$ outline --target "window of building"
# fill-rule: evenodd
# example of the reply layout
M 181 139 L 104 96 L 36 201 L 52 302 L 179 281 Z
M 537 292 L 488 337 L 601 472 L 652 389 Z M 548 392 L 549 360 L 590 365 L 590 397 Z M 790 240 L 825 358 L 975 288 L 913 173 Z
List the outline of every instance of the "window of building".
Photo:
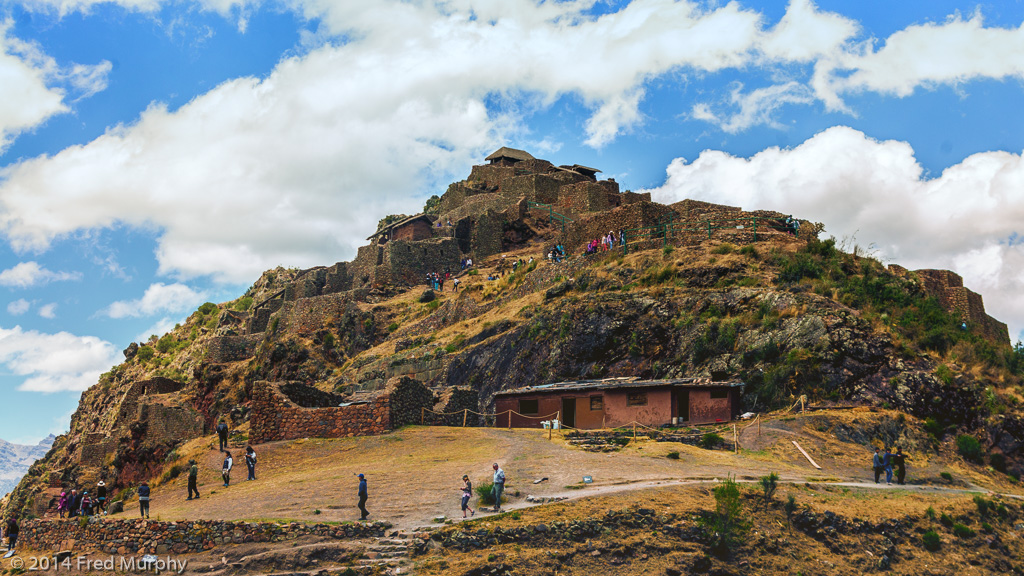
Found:
M 712 389 L 710 392 L 711 399 L 724 399 L 728 398 L 728 389 Z
M 647 405 L 647 392 L 637 392 L 633 393 L 627 393 L 627 406 L 642 406 Z
M 519 409 L 518 411 L 522 414 L 537 414 L 539 411 L 539 401 L 536 399 L 525 400 L 527 399 L 520 399 L 519 402 Z
M 590 396 L 590 411 L 603 411 L 603 396 Z

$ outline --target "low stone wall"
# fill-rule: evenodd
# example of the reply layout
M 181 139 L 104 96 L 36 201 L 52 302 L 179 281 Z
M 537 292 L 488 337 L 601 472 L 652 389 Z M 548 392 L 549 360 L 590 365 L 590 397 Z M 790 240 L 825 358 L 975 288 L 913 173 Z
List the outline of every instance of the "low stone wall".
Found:
M 313 437 L 332 438 L 382 434 L 390 430 L 390 396 L 382 395 L 367 403 L 340 407 L 320 408 L 304 408 L 291 401 L 279 390 L 279 384 L 262 381 L 256 381 L 253 391 L 250 440 L 253 444 L 271 441 Z
M 114 554 L 180 554 L 208 550 L 220 545 L 253 542 L 279 542 L 312 535 L 342 540 L 383 536 L 391 524 L 381 522 L 337 525 L 295 523 L 283 524 L 267 522 L 231 522 L 200 520 L 177 522 L 148 521 L 139 519 L 129 520 L 95 520 L 82 527 L 77 518 L 65 520 L 29 520 L 22 523 L 19 544 L 31 550 L 48 551 L 72 550 L 76 552 L 90 550 Z
M 261 330 L 260 333 L 244 336 L 223 336 L 211 338 L 207 344 L 206 355 L 206 360 L 211 363 L 222 363 L 233 362 L 251 358 L 255 353 L 257 348 L 264 338 Z M 269 309 L 266 317 L 269 318 Z

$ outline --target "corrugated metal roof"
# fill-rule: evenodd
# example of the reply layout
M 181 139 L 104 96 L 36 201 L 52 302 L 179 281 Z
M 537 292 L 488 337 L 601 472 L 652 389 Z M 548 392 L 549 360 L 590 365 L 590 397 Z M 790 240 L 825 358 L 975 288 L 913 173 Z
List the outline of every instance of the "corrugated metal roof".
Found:
M 514 396 L 534 393 L 610 389 L 620 389 L 666 387 L 741 387 L 746 385 L 742 382 L 716 382 L 706 378 L 693 377 L 687 378 L 656 380 L 640 380 L 636 378 L 615 378 L 599 380 L 586 380 L 554 383 L 532 386 L 497 392 L 494 396 Z

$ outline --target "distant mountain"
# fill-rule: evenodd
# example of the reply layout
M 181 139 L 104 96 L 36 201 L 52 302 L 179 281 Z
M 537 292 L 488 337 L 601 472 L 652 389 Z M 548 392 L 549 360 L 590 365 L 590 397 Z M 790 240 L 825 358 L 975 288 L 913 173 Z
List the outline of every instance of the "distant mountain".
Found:
M 9 493 L 15 487 L 31 465 L 37 460 L 46 455 L 55 440 L 55 436 L 51 434 L 34 446 L 14 444 L 0 439 L 0 495 Z

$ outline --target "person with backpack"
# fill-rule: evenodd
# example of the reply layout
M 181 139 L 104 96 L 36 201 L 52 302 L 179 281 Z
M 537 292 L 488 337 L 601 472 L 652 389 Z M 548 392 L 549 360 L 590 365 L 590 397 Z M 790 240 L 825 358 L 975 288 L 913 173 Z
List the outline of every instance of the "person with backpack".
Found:
M 251 445 L 246 445 L 245 461 L 248 471 L 248 476 L 247 480 L 256 480 L 255 471 L 255 466 L 257 462 L 257 457 L 255 452 Z
M 192 500 L 193 498 L 192 494 L 194 493 L 197 500 L 200 496 L 197 487 L 198 467 L 196 461 L 190 458 L 189 462 L 188 487 L 188 495 L 187 500 Z
M 228 488 L 230 480 L 230 472 L 233 465 L 233 459 L 231 453 L 225 449 L 225 459 L 223 463 L 222 470 L 222 477 L 224 482 L 223 486 Z
M 358 495 L 358 507 L 361 513 L 361 520 L 365 521 L 369 515 L 365 505 L 368 498 L 368 489 L 366 480 L 364 474 L 360 473 L 358 475 L 359 480 Z
M 220 445 L 219 451 L 225 451 L 228 446 L 228 433 L 229 431 L 228 426 L 225 421 L 221 419 L 216 427 L 216 430 L 219 437 Z
M 96 494 L 95 508 L 98 514 L 102 512 L 103 516 L 107 514 L 106 509 L 107 491 L 106 486 L 104 481 L 100 480 L 97 485 Z
M 81 515 L 88 517 L 92 515 L 92 501 L 87 490 L 83 492 L 81 505 L 80 510 Z
M 59 518 L 63 519 L 67 510 L 67 494 L 63 491 L 59 497 L 57 509 Z
M 148 482 L 143 481 L 137 491 L 139 497 L 140 513 L 140 517 L 147 519 L 149 518 L 150 504 L 150 488 L 147 483 Z
M 880 449 L 876 446 L 875 451 L 873 458 L 873 463 L 874 479 L 876 484 L 879 484 L 880 476 L 883 471 L 883 465 L 882 456 L 880 453 Z
M 19 533 L 19 527 L 14 515 L 8 518 L 4 531 L 8 539 L 8 551 L 15 551 L 16 543 Z

